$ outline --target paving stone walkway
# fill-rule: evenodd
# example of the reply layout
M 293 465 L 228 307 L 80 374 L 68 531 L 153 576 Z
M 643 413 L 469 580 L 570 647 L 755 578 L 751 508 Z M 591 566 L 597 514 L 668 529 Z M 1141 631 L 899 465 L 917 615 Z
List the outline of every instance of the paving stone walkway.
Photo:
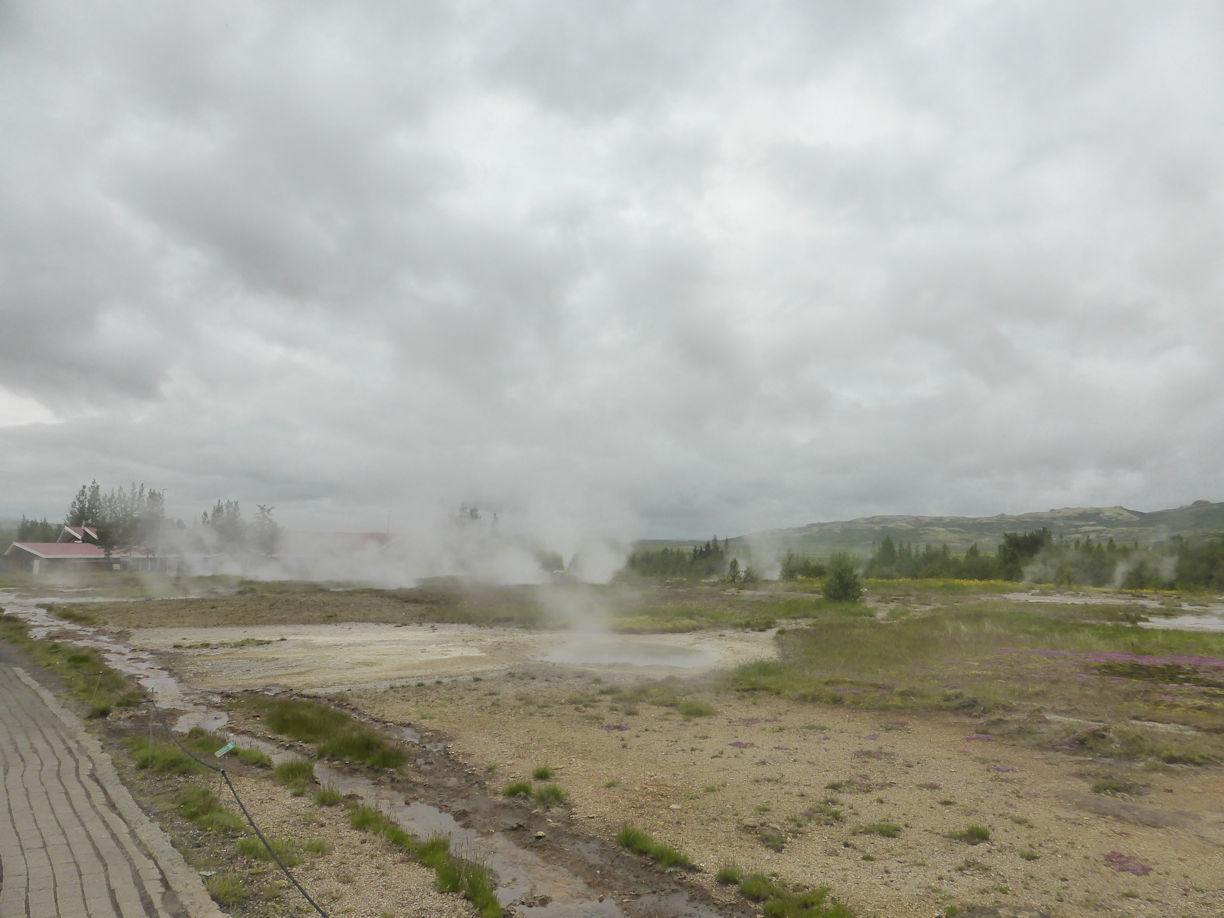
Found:
M 76 717 L 20 668 L 0 662 L 0 892 L 0 918 L 221 918 L 222 913 L 207 895 L 200 880 L 161 831 L 142 813 L 118 779 L 110 759 Z

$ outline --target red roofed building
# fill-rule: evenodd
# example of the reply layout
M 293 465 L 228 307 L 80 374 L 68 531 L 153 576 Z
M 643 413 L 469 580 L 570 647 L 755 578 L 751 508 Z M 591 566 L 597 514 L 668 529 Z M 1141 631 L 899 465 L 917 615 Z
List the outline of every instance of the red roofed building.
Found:
M 81 567 L 103 569 L 109 564 L 119 567 L 118 557 L 108 559 L 102 548 L 93 542 L 71 541 L 56 542 L 13 542 L 4 554 L 8 569 L 38 574 L 69 567 L 76 568 Z
M 57 540 L 58 543 L 73 542 L 90 542 L 97 543 L 98 537 L 96 528 L 85 526 L 77 526 L 65 525 Z

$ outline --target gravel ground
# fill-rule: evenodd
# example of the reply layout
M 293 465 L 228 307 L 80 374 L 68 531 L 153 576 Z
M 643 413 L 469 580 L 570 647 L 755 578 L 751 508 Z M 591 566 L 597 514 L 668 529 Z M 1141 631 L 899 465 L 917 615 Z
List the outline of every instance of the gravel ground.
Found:
M 496 770 L 490 786 L 529 776 L 536 765 L 550 765 L 572 801 L 576 821 L 606 838 L 629 823 L 684 851 L 705 867 L 698 880 L 713 887 L 713 873 L 723 865 L 776 873 L 790 881 L 831 886 L 834 896 L 870 916 L 934 916 L 950 905 L 1033 907 L 1055 916 L 1219 916 L 1224 895 L 1219 867 L 1224 850 L 1224 776 L 1219 769 L 1163 768 L 1147 771 L 1008 744 L 990 736 L 976 720 L 945 716 L 902 717 L 778 701 L 716 698 L 714 715 L 685 719 L 670 708 L 619 704 L 600 695 L 617 677 L 535 667 L 499 677 L 446 682 L 354 696 L 354 703 L 390 720 L 423 723 L 449 737 L 452 751 L 475 767 Z M 1102 776 L 1134 782 L 1135 797 L 1104 796 L 1090 789 Z M 976 824 L 989 829 L 989 841 L 974 846 L 948 836 Z M 875 834 L 885 822 L 900 828 L 896 838 Z
M 439 893 L 434 886 L 434 873 L 370 834 L 350 828 L 343 807 L 316 807 L 309 796 L 294 797 L 281 787 L 262 779 L 237 780 L 236 789 L 266 834 L 299 841 L 326 840 L 331 850 L 324 855 L 306 855 L 302 863 L 292 869 L 299 882 L 331 914 L 367 918 L 469 918 L 475 911 L 461 897 Z M 286 899 L 302 902 L 301 895 L 289 887 L 284 894 Z
M 301 863 L 289 868 L 300 884 L 330 915 L 357 918 L 472 918 L 475 910 L 459 896 L 436 891 L 434 872 L 372 835 L 350 828 L 344 806 L 317 807 L 311 794 L 297 796 L 265 775 L 230 774 L 236 790 L 266 838 L 294 842 L 302 855 Z M 219 792 L 222 804 L 230 811 L 239 812 L 231 794 L 215 776 L 171 777 L 133 768 L 121 759 L 117 762 L 122 778 L 142 807 L 159 821 L 187 857 L 204 875 L 231 873 L 241 875 L 252 896 L 242 903 L 225 906 L 224 911 L 239 917 L 317 914 L 273 862 L 242 857 L 235 848 L 240 836 L 205 832 L 177 816 L 171 801 L 176 792 L 193 783 Z M 313 854 L 304 846 L 310 841 L 326 843 L 326 851 Z
M 296 626 L 280 634 L 243 628 L 131 632 L 133 643 L 159 650 L 191 684 L 217 687 L 270 684 L 323 693 L 347 692 L 347 700 L 381 718 L 433 730 L 472 771 L 485 776 L 490 794 L 548 764 L 573 803 L 570 824 L 607 841 L 626 823 L 644 829 L 705 866 L 692 880 L 730 900 L 733 893 L 715 886 L 712 875 L 722 865 L 776 873 L 788 881 L 830 886 L 834 895 L 867 916 L 936 916 L 950 906 L 1028 909 L 1051 916 L 1219 916 L 1224 898 L 1224 771 L 1218 768 L 1157 767 L 1148 769 L 1007 743 L 980 720 L 942 715 L 890 715 L 693 689 L 714 711 L 687 719 L 671 707 L 625 702 L 613 689 L 642 679 L 647 669 L 622 665 L 561 665 L 545 659 L 550 635 L 481 631 L 485 646 L 453 649 L 433 663 L 406 656 L 409 645 L 448 647 L 455 633 L 418 625 L 383 627 L 353 631 L 366 642 L 349 648 Z M 343 867 L 318 860 L 318 879 L 329 894 L 392 895 L 403 881 L 389 870 L 342 883 Z M 987 828 L 990 838 L 976 846 L 950 836 L 974 826 Z M 724 666 L 754 656 L 761 648 L 749 647 L 725 656 Z M 1093 793 L 1101 780 L 1129 789 L 1129 795 Z M 676 669 L 669 675 L 692 679 L 694 671 Z

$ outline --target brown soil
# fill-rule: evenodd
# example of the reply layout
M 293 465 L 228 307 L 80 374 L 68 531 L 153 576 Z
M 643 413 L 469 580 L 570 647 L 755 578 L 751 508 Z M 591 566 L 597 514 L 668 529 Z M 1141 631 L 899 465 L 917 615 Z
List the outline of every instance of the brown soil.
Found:
M 687 720 L 670 709 L 641 704 L 633 714 L 601 700 L 589 674 L 537 673 L 360 695 L 354 703 L 390 720 L 427 723 L 449 736 L 455 754 L 477 766 L 496 765 L 499 779 L 527 778 L 536 765 L 549 764 L 574 802 L 573 812 L 597 836 L 609 838 L 623 825 L 632 823 L 705 865 L 697 880 L 717 894 L 712 874 L 724 865 L 777 874 L 790 881 L 828 885 L 839 899 L 869 915 L 934 916 L 950 905 L 1036 906 L 1052 915 L 1219 915 L 1222 889 L 1219 872 L 1224 835 L 1224 777 L 1218 770 L 1176 769 L 1145 771 L 1019 747 L 988 738 L 970 718 L 891 716 L 761 699 L 718 698 L 715 715 Z M 1131 798 L 1104 796 L 1090 790 L 1102 778 L 1131 781 L 1144 795 Z M 972 846 L 948 836 L 975 823 L 990 829 L 989 842 Z M 867 827 L 887 822 L 901 827 L 895 839 L 872 834 Z
M 473 780 L 494 800 L 505 782 L 529 778 L 535 766 L 550 765 L 573 804 L 566 819 L 535 813 L 544 832 L 576 831 L 599 840 L 608 871 L 624 870 L 612 841 L 619 827 L 631 824 L 688 853 L 703 869 L 686 878 L 729 906 L 739 899 L 713 877 L 722 865 L 776 874 L 791 882 L 831 886 L 834 895 L 866 915 L 935 916 L 949 906 L 1030 908 L 1051 916 L 1130 915 L 1219 915 L 1222 892 L 1219 867 L 1224 840 L 1224 775 L 1220 770 L 1168 767 L 1145 769 L 1008 744 L 972 718 L 943 715 L 899 716 L 733 695 L 700 684 L 710 670 L 549 663 L 539 659 L 561 636 L 413 626 L 374 633 L 367 624 L 320 632 L 298 627 L 293 634 L 247 628 L 133 632 L 133 643 L 161 650 L 191 683 L 217 688 L 270 684 L 308 691 L 346 692 L 348 702 L 380 719 L 427 728 L 444 738 L 466 783 L 456 791 L 433 779 L 417 790 L 470 819 Z M 615 689 L 662 676 L 698 681 L 681 691 L 712 703 L 714 714 L 686 719 L 672 707 L 627 702 Z M 760 635 L 700 638 L 721 645 L 727 664 L 768 651 Z M 974 846 L 950 836 L 974 824 L 989 829 L 989 841 Z M 1091 790 L 1098 781 L 1131 788 L 1132 796 L 1108 796 Z M 896 838 L 876 834 L 888 822 L 900 828 Z M 562 843 L 549 856 L 566 857 Z

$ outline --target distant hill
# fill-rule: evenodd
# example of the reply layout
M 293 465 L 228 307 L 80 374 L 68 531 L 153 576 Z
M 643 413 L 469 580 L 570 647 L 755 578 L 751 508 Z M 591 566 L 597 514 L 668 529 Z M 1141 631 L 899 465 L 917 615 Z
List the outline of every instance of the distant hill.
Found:
M 846 521 L 816 523 L 794 528 L 764 531 L 730 539 L 732 545 L 743 544 L 780 553 L 788 551 L 819 557 L 843 550 L 862 556 L 870 555 L 885 535 L 915 547 L 947 545 L 952 552 L 961 553 L 974 543 L 983 551 L 993 551 L 1005 532 L 1022 532 L 1047 527 L 1057 539 L 1090 539 L 1123 543 L 1153 544 L 1178 536 L 1191 538 L 1224 532 L 1224 503 L 1201 500 L 1187 506 L 1147 513 L 1122 507 L 1053 509 L 1049 511 L 987 517 L 877 516 Z

